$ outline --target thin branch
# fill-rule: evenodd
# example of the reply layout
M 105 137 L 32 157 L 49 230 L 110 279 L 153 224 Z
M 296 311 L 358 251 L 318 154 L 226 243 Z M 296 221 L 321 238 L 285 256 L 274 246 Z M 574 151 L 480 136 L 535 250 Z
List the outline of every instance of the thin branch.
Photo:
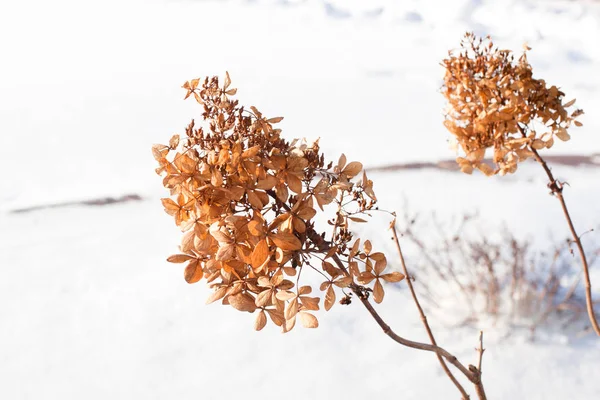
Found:
M 539 155 L 538 151 L 530 145 L 528 147 L 532 152 L 536 161 L 542 166 L 549 180 L 548 186 L 552 194 L 558 198 L 570 231 L 574 241 L 578 249 L 580 256 L 585 279 L 585 294 L 588 317 L 596 334 L 600 337 L 600 327 L 595 316 L 591 291 L 591 283 L 589 275 L 589 268 L 586 256 L 579 236 L 576 232 L 562 193 L 563 189 L 563 184 L 556 180 L 544 159 Z M 526 137 L 526 131 L 521 125 L 516 124 L 523 137 Z
M 422 308 L 418 299 L 408 272 L 407 268 L 398 238 L 394 220 L 390 226 L 392 231 L 394 240 L 400 259 L 403 270 L 411 295 L 420 315 L 421 320 L 427 332 L 429 338 L 432 345 L 437 346 L 436 340 L 428 323 L 427 318 Z M 470 397 L 462 386 L 451 372 L 443 358 L 439 353 L 436 353 L 439 362 L 445 372 L 460 392 L 464 400 L 468 400 Z
M 398 343 L 408 347 L 426 351 L 430 351 L 440 355 L 457 368 L 467 377 L 470 379 L 476 378 L 472 372 L 458 361 L 456 357 L 444 349 L 435 345 L 433 345 L 417 342 L 406 339 L 396 334 L 385 322 L 377 312 L 361 290 L 354 284 L 351 288 L 384 332 L 388 336 Z M 335 253 L 332 257 L 337 266 L 348 276 L 350 275 L 340 259 Z
M 593 302 L 591 290 L 591 282 L 589 274 L 589 268 L 587 259 L 580 238 L 575 229 L 562 192 L 563 190 L 563 185 L 555 179 L 551 171 L 546 163 L 539 154 L 536 149 L 531 148 L 532 151 L 537 162 L 542 166 L 550 181 L 548 185 L 553 194 L 557 197 L 559 201 L 573 239 L 577 246 L 581 261 L 584 274 L 585 290 L 586 303 L 588 316 L 594 330 L 597 335 L 600 336 L 600 326 L 596 318 L 593 306 Z
M 479 369 L 480 375 L 482 372 L 482 364 L 483 354 L 485 350 L 483 347 L 483 331 L 480 331 L 479 342 L 479 347 L 477 350 L 479 354 L 478 371 Z
M 368 299 L 361 287 L 353 283 L 350 287 L 352 291 L 359 299 L 386 335 L 398 343 L 404 346 L 425 351 L 430 351 L 443 358 L 463 373 L 471 382 L 475 384 L 476 390 L 480 400 L 487 400 L 481 381 L 481 375 L 478 369 L 471 365 L 467 368 L 453 355 L 446 350 L 436 345 L 412 341 L 397 335 L 381 317 L 374 308 Z M 332 258 L 336 264 L 346 276 L 351 276 L 346 267 L 337 254 L 333 254 Z M 271 190 L 267 190 L 266 193 L 277 201 L 276 194 Z M 316 234 L 313 228 L 307 229 L 307 234 Z M 289 206 L 282 202 L 282 206 L 289 211 Z M 468 395 L 464 399 L 469 399 Z

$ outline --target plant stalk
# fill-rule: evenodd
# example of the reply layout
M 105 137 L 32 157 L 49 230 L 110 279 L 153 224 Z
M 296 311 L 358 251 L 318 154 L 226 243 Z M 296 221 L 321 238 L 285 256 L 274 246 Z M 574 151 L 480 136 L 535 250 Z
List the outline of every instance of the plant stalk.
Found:
M 600 328 L 594 311 L 591 287 L 591 282 L 589 274 L 589 265 L 580 238 L 575 229 L 569 212 L 562 192 L 563 190 L 563 185 L 555 179 L 550 169 L 545 161 L 539 154 L 536 149 L 530 147 L 530 149 L 533 153 L 536 160 L 543 168 L 550 181 L 548 185 L 552 194 L 556 196 L 560 203 L 561 207 L 569 228 L 570 232 L 578 250 L 580 257 L 584 274 L 586 306 L 589 319 L 596 334 L 600 337 Z
M 425 314 L 421 306 L 413 286 L 400 245 L 394 220 L 391 225 L 394 240 L 399 256 L 405 277 L 414 302 L 418 310 L 422 322 L 426 330 L 431 343 L 433 345 L 437 346 L 436 341 L 428 322 Z M 469 396 L 453 374 L 449 369 L 444 359 L 440 354 L 436 353 L 438 359 L 442 368 L 460 392 L 462 396 L 463 400 L 469 400 Z
M 438 357 L 438 359 L 443 358 L 463 373 L 475 386 L 479 400 L 487 400 L 481 380 L 481 374 L 478 368 L 472 365 L 467 368 L 453 355 L 446 350 L 434 344 L 427 344 L 406 339 L 395 333 L 376 311 L 365 294 L 358 285 L 352 284 L 350 287 L 352 291 L 359 299 L 386 335 L 396 342 L 404 346 L 420 350 L 434 352 Z M 338 255 L 334 253 L 332 258 L 336 264 L 343 272 L 346 276 L 350 276 L 350 274 Z M 271 190 L 266 190 L 267 194 L 284 207 L 288 211 L 292 210 L 287 204 L 279 202 L 275 193 Z M 315 240 L 320 237 L 313 228 L 307 229 L 307 234 L 315 238 Z M 469 395 L 465 396 L 466 392 L 458 383 L 462 390 L 460 390 L 464 400 L 469 400 Z M 321 239 L 323 248 L 329 248 L 323 239 Z M 451 372 L 448 376 L 452 376 Z M 456 382 L 454 377 L 453 382 Z M 420 309 L 418 301 L 417 304 Z

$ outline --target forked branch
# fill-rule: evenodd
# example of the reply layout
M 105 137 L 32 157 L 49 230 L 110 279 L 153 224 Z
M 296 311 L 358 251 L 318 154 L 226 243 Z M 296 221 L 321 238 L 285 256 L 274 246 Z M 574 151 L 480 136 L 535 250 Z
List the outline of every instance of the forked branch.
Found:
M 444 349 L 438 346 L 426 321 L 426 318 L 410 282 L 409 283 L 412 294 L 423 320 L 432 344 L 428 344 L 409 340 L 402 337 L 395 333 L 374 308 L 369 300 L 368 292 L 365 291 L 363 287 L 354 283 L 349 286 L 352 291 L 359 299 L 386 335 L 399 344 L 412 348 L 421 350 L 434 352 L 437 356 L 444 369 L 452 381 L 457 387 L 461 393 L 463 400 L 468 400 L 469 396 L 448 368 L 444 360 L 455 366 L 459 370 L 475 385 L 478 396 L 480 400 L 486 400 L 485 392 L 481 380 L 481 374 L 478 368 L 472 365 L 466 367 L 453 355 Z M 322 239 L 312 227 L 307 227 L 306 234 L 314 240 L 322 251 L 326 251 L 332 247 L 332 244 Z M 352 276 L 336 252 L 331 255 L 331 257 L 337 266 L 347 278 Z M 288 205 L 277 200 L 277 196 L 275 192 L 270 189 L 265 192 L 287 211 L 292 211 Z M 399 254 L 401 258 L 405 274 L 408 278 L 408 275 L 401 250 L 398 244 Z
M 386 335 L 396 342 L 404 346 L 420 350 L 429 351 L 434 352 L 438 357 L 442 357 L 462 372 L 475 386 L 480 400 L 486 400 L 485 394 L 481 380 L 481 375 L 476 367 L 471 365 L 467 368 L 453 355 L 446 350 L 434 344 L 428 344 L 409 340 L 402 337 L 395 333 L 376 311 L 363 291 L 356 285 L 350 285 L 352 291 L 359 299 Z M 337 266 L 349 277 L 349 273 L 341 260 L 335 253 L 332 257 Z M 462 388 L 461 394 L 466 392 Z M 467 395 L 466 399 L 470 398 Z
M 390 226 L 401 263 L 402 267 L 411 295 L 419 313 L 422 322 L 426 330 L 431 343 L 433 345 L 437 346 L 437 343 L 427 320 L 427 318 L 421 306 L 413 286 L 411 278 L 408 271 L 398 238 L 397 231 L 395 225 L 395 219 Z M 443 358 L 439 353 L 435 353 L 438 359 L 442 368 L 449 378 L 461 393 L 463 400 L 468 400 L 469 396 L 465 390 L 452 373 Z

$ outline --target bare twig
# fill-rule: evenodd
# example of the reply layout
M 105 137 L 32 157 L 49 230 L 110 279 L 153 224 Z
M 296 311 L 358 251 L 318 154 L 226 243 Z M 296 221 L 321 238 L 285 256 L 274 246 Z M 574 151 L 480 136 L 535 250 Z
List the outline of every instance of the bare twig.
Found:
M 600 327 L 598 323 L 594 312 L 588 262 L 580 238 L 575 229 L 572 220 L 562 193 L 563 189 L 563 184 L 555 179 L 550 169 L 547 164 L 537 151 L 537 150 L 530 146 L 530 148 L 536 160 L 543 168 L 550 182 L 549 182 L 548 186 L 552 194 L 558 198 L 570 231 L 579 253 L 582 265 L 584 276 L 586 304 L 589 319 L 596 334 L 600 337 Z M 524 129 L 519 126 L 523 135 L 525 135 Z
M 394 220 L 391 224 L 390 227 L 392 231 L 394 240 L 399 256 L 401 263 L 411 295 L 420 315 L 421 320 L 426 330 L 432 345 L 437 345 L 435 338 L 427 321 L 427 318 L 420 304 L 408 272 L 407 268 L 398 238 Z M 468 400 L 469 396 L 464 389 L 449 369 L 442 356 L 438 353 L 436 354 L 442 368 L 460 392 L 464 400 Z
M 483 347 L 483 331 L 480 331 L 479 342 L 479 347 L 477 350 L 479 354 L 479 358 L 478 367 L 479 372 L 482 373 L 482 364 L 483 354 L 485 350 Z
M 368 298 L 360 288 L 356 285 L 349 286 L 357 296 L 368 311 L 382 329 L 385 334 L 398 343 L 407 347 L 427 351 L 433 352 L 442 357 L 462 372 L 471 382 L 475 384 L 478 395 L 480 400 L 486 400 L 485 393 L 481 381 L 481 377 L 478 370 L 465 367 L 456 357 L 444 349 L 436 345 L 417 342 L 406 339 L 396 334 L 385 322 L 373 307 Z M 348 276 L 350 276 L 346 268 L 338 256 L 335 253 L 332 257 L 337 266 Z
M 477 350 L 479 354 L 479 358 L 478 367 L 471 365 L 469 367 L 471 371 L 476 371 L 479 378 L 479 382 L 475 384 L 476 392 L 480 399 L 486 399 L 486 395 L 481 381 L 482 368 L 482 364 L 483 354 L 485 350 L 483 347 L 483 331 L 480 331 L 479 342 L 479 347 Z
M 446 350 L 434 344 L 427 344 L 406 339 L 395 333 L 376 311 L 361 286 L 352 283 L 349 287 L 352 291 L 359 299 L 386 335 L 398 343 L 407 347 L 435 353 L 438 357 L 442 357 L 459 370 L 475 385 L 478 396 L 480 400 L 487 400 L 481 380 L 481 375 L 478 369 L 471 365 L 467 368 L 453 355 Z M 351 276 L 343 262 L 335 252 L 331 257 L 340 270 L 347 276 Z M 313 228 L 308 228 L 306 234 L 313 236 L 319 236 Z M 277 201 L 276 193 L 269 189 L 266 193 Z M 467 400 L 470 398 L 462 388 L 463 399 Z M 286 210 L 290 211 L 289 205 L 282 203 L 281 204 Z M 326 247 L 327 243 L 321 239 L 322 243 Z

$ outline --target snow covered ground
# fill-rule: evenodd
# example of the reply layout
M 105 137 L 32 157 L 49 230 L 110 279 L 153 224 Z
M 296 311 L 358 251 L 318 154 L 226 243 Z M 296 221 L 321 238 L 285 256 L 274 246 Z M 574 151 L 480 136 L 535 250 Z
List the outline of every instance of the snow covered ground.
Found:
M 175 251 L 180 235 L 158 201 L 164 196 L 150 151 L 151 143 L 164 142 L 200 113 L 196 103 L 183 101 L 182 83 L 190 78 L 230 72 L 242 103 L 255 105 L 268 116 L 285 116 L 281 125 L 287 137 L 321 137 L 322 148 L 334 160 L 342 153 L 369 166 L 450 158 L 442 122 L 441 69 L 439 62 L 467 30 L 492 35 L 498 45 L 518 50 L 525 41 L 533 48 L 529 56 L 536 74 L 559 86 L 585 110 L 584 126 L 572 132 L 573 141 L 555 147 L 557 153 L 600 153 L 600 118 L 594 110 L 600 109 L 600 3 L 591 1 L 491 0 L 453 0 L 434 2 L 375 0 L 288 1 L 112 0 L 97 2 L 32 0 L 0 3 L 0 138 L 3 184 L 0 193 L 0 399 L 146 399 L 231 398 L 352 399 L 367 396 L 375 398 L 437 399 L 459 397 L 432 355 L 401 348 L 385 337 L 357 304 L 320 313 L 321 328 L 282 335 L 270 324 L 261 334 L 252 330 L 253 317 L 215 305 L 203 306 L 208 292 L 202 284 L 186 285 L 180 267 L 163 261 Z M 431 170 L 374 174 L 375 189 L 385 208 L 400 210 L 405 196 L 413 208 L 426 211 L 434 209 L 448 215 L 478 208 L 488 222 L 506 222 L 524 235 L 567 234 L 557 203 L 546 192 L 541 171 L 531 164 L 516 177 L 487 179 Z M 554 333 L 533 344 L 517 335 L 505 340 L 490 326 L 485 327 L 484 379 L 490 399 L 600 399 L 600 341 L 592 337 L 577 339 Z M 565 192 L 579 231 L 600 227 L 600 188 L 597 169 L 556 167 L 555 171 L 572 185 Z M 394 328 L 411 339 L 426 340 L 415 310 L 403 289 L 390 293 L 380 310 Z M 434 324 L 439 341 L 466 363 L 475 363 L 477 331 L 448 328 Z M 11 209 L 138 192 L 145 201 L 102 207 L 69 207 L 14 214 Z M 370 234 L 386 239 L 376 223 Z

